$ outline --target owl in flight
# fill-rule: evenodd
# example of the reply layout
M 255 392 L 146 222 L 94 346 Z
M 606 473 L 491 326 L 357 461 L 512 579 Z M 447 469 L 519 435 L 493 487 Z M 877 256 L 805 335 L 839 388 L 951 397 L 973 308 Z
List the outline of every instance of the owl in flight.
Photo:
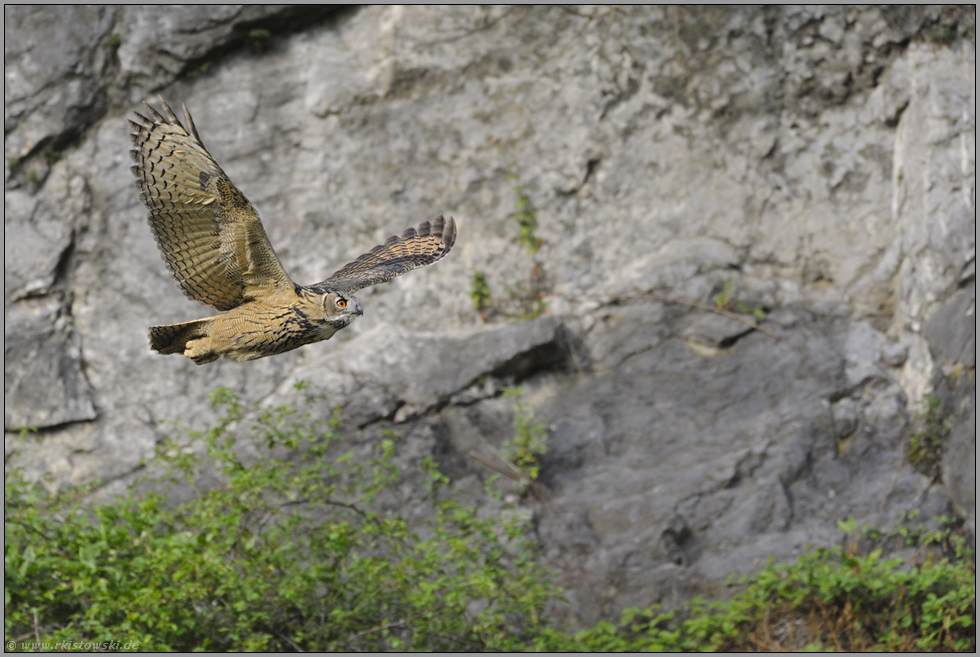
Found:
M 161 98 L 164 116 L 146 103 L 150 119 L 138 114 L 139 123 L 130 120 L 136 165 L 132 167 L 142 202 L 149 208 L 149 223 L 162 253 L 182 290 L 190 297 L 225 312 L 191 322 L 150 328 L 150 347 L 161 354 L 182 354 L 200 365 L 225 356 L 238 362 L 278 354 L 331 337 L 363 312 L 354 292 L 440 260 L 452 249 L 456 235 L 455 221 L 441 216 L 394 236 L 352 261 L 321 282 L 310 286 L 296 285 L 285 272 L 268 239 L 256 211 L 207 151 L 185 106 L 186 129 Z

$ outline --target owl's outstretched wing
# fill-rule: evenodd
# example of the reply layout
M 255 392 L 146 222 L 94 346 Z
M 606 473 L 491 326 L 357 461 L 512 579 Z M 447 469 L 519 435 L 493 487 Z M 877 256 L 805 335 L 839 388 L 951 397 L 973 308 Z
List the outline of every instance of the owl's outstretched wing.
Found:
M 247 299 L 262 296 L 278 289 L 293 289 L 293 285 L 280 263 L 266 235 L 256 211 L 209 154 L 199 136 L 187 108 L 183 107 L 187 128 L 180 123 L 171 108 L 160 98 L 165 116 L 145 102 L 150 118 L 137 114 L 142 123 L 129 121 L 134 131 L 131 136 L 135 149 L 131 151 L 136 163 L 132 168 L 142 201 L 149 209 L 149 222 L 164 257 L 180 286 L 190 297 L 223 311 L 232 309 Z
M 447 220 L 441 215 L 431 222 L 425 221 L 417 228 L 409 228 L 400 236 L 393 236 L 347 265 L 316 286 L 351 293 L 362 288 L 386 282 L 413 269 L 429 265 L 441 259 L 451 250 L 456 238 L 456 226 L 452 216 Z

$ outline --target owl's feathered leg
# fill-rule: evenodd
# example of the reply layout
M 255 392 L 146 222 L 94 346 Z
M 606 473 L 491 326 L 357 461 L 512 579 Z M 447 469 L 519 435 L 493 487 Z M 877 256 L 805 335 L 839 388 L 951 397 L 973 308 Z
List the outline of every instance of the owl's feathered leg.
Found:
M 150 327 L 149 335 L 151 348 L 161 354 L 182 354 L 192 359 L 199 365 L 211 362 L 220 357 L 222 353 L 206 348 L 210 344 L 209 333 L 213 318 L 206 318 L 185 323 L 174 325 Z M 192 342 L 197 344 L 188 344 Z

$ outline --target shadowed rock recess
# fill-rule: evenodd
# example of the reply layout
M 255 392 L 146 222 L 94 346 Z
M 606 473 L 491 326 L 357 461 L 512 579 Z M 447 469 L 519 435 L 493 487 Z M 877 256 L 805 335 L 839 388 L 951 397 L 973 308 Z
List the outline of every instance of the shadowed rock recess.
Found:
M 121 491 L 175 420 L 196 427 L 215 419 L 205 395 L 219 385 L 238 389 L 248 401 L 300 403 L 293 382 L 309 381 L 320 418 L 341 406 L 344 436 L 365 454 L 389 427 L 402 435 L 399 459 L 408 471 L 429 454 L 442 464 L 462 500 L 499 513 L 504 503 L 524 507 L 547 562 L 557 568 L 570 604 L 555 606 L 555 616 L 586 625 L 630 605 L 724 597 L 726 577 L 837 539 L 837 519 L 888 529 L 914 509 L 921 519 L 958 516 L 967 535 L 975 533 L 975 11 L 973 7 L 787 8 L 221 8 L 167 7 L 5 7 L 5 462 L 54 487 L 101 479 L 104 495 Z M 327 342 L 247 364 L 221 361 L 206 366 L 150 353 L 147 326 L 183 322 L 200 311 L 179 292 L 154 243 L 131 176 L 127 116 L 155 94 L 190 108 L 205 144 L 260 213 L 281 261 L 297 283 L 315 282 L 393 233 L 442 213 L 456 216 L 460 238 L 445 262 L 361 294 L 365 316 Z M 549 433 L 539 481 L 555 512 L 515 486 L 502 504 L 487 497 L 482 484 L 493 472 L 469 456 L 472 449 L 488 457 L 513 435 L 513 401 L 500 393 L 516 383 Z M 940 458 L 928 467 L 910 462 L 909 441 L 927 395 L 937 396 L 947 425 Z M 411 511 L 424 496 L 420 480 L 407 477 L 398 504 Z M 767 333 L 701 307 L 671 300 L 694 301 L 759 321 Z M 493 303 L 477 311 L 470 290 L 480 271 Z

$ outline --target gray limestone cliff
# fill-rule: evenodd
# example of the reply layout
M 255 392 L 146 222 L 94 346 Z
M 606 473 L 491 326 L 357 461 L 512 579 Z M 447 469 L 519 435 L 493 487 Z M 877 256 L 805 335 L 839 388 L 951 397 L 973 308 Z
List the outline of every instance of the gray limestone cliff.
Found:
M 587 624 L 627 606 L 724 595 L 725 578 L 795 554 L 806 544 L 831 544 L 843 517 L 887 529 L 916 509 L 922 519 L 958 516 L 969 536 L 975 533 L 975 92 L 975 8 L 559 8 L 7 7 L 5 11 L 5 461 L 56 487 L 101 479 L 106 495 L 123 489 L 176 420 L 194 427 L 213 419 L 206 392 L 229 385 L 254 402 L 292 401 L 295 381 L 309 381 L 324 415 L 339 405 L 351 444 L 372 445 L 386 427 L 401 433 L 405 466 L 432 454 L 468 500 L 499 509 L 482 491 L 490 471 L 469 454 L 490 453 L 511 435 L 512 403 L 500 391 L 517 383 L 549 434 L 539 479 L 557 515 L 532 496 L 504 498 L 527 511 L 542 549 L 568 591 L 570 620 Z M 440 264 L 360 293 L 365 315 L 330 341 L 252 363 L 217 362 L 206 366 L 149 352 L 146 327 L 195 319 L 210 312 L 181 295 L 153 242 L 131 173 L 127 116 L 157 94 L 189 108 L 210 151 L 257 208 L 284 267 L 298 283 L 314 283 L 391 234 L 441 213 L 455 216 L 460 232 L 454 251 Z M 908 445 L 926 396 L 935 395 L 948 428 L 938 462 L 913 462 Z M 470 286 L 482 272 L 495 304 L 475 311 Z M 756 315 L 765 332 L 684 301 Z M 530 253 L 516 219 L 533 215 L 541 248 Z M 406 485 L 404 503 L 410 509 L 425 493 Z

